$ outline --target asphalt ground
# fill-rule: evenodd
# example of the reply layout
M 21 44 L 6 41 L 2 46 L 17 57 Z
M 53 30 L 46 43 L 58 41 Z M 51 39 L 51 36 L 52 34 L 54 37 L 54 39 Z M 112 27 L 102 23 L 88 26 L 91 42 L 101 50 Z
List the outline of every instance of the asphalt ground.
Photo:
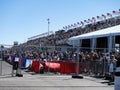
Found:
M 0 75 L 0 90 L 114 90 L 114 85 L 108 85 L 108 81 L 101 78 L 95 78 L 87 76 L 82 76 L 85 78 L 81 79 L 74 79 L 73 80 L 72 75 L 64 75 L 51 73 L 37 74 L 34 73 L 24 69 L 25 70 L 21 70 L 21 71 L 23 75 L 23 77 L 16 77 L 15 74 L 12 78 L 12 66 L 4 61 L 2 61 L 2 75 Z M 1 62 L 0 60 L 0 64 L 1 66 Z

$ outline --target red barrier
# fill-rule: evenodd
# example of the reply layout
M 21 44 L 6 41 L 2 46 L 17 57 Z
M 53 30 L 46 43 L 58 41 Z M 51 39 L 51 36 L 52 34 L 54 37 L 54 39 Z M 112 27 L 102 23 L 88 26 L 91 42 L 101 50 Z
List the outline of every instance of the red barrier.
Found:
M 60 69 L 60 73 L 65 74 L 69 74 L 76 73 L 76 63 L 72 62 L 61 62 L 60 65 L 61 65 Z M 81 73 L 81 71 L 80 69 L 78 73 Z
M 39 73 L 40 72 L 40 68 L 44 66 L 38 61 L 40 60 L 33 60 L 31 68 L 31 70 L 35 72 L 35 73 Z
M 76 73 L 76 63 L 72 62 L 45 62 L 46 70 L 47 72 L 48 70 L 48 69 L 53 72 L 60 72 L 62 74 L 71 74 Z M 43 67 L 43 65 L 38 61 L 40 60 L 34 60 L 32 63 L 32 70 L 37 73 L 39 73 L 41 67 Z M 81 73 L 81 67 L 79 67 L 79 72 L 77 73 Z
M 46 70 L 47 72 L 49 68 L 50 71 L 56 72 L 60 72 L 60 63 L 54 62 L 48 62 L 44 63 L 46 64 Z
M 65 74 L 65 64 L 66 63 L 62 62 L 60 64 L 60 73 Z
M 76 63 L 72 62 L 46 62 L 46 70 L 47 72 L 49 67 L 49 70 L 55 72 L 59 72 L 63 74 L 69 74 L 76 73 Z M 81 73 L 81 70 L 79 69 L 78 73 Z
M 38 73 L 39 73 L 39 65 L 40 65 L 39 61 L 36 60 L 35 63 L 35 72 Z

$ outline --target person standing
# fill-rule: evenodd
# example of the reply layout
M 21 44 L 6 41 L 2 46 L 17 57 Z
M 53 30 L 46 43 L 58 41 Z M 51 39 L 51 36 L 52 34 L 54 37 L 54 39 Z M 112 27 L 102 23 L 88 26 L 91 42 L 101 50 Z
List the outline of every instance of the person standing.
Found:
M 116 64 L 117 60 L 116 60 L 114 55 L 111 55 L 111 58 L 109 68 L 110 75 L 111 79 L 110 82 L 114 82 L 115 71 L 116 69 Z

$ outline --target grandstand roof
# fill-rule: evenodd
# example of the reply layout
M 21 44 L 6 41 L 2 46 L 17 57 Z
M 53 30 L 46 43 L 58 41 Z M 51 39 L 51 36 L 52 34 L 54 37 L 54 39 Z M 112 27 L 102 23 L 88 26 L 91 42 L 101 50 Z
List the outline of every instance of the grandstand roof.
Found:
M 30 40 L 34 40 L 38 38 L 48 36 L 48 32 L 46 32 L 35 36 L 33 36 L 27 39 Z M 49 35 L 53 34 L 53 31 L 49 31 Z
M 120 35 L 120 25 L 119 25 L 112 27 L 100 30 L 92 32 L 85 34 L 80 35 L 69 38 L 68 41 L 76 40 L 83 39 L 95 38 L 99 37 L 112 36 L 116 35 Z

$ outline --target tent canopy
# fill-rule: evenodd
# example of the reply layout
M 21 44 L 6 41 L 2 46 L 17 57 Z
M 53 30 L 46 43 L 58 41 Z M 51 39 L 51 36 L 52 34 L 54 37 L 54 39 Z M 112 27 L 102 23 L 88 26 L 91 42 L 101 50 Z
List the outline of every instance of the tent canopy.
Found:
M 102 37 L 111 36 L 120 35 L 120 25 L 119 25 L 112 27 L 100 30 L 92 32 L 85 34 L 80 35 L 69 38 L 68 41 L 79 40 L 80 39 L 84 39 L 95 38 Z

